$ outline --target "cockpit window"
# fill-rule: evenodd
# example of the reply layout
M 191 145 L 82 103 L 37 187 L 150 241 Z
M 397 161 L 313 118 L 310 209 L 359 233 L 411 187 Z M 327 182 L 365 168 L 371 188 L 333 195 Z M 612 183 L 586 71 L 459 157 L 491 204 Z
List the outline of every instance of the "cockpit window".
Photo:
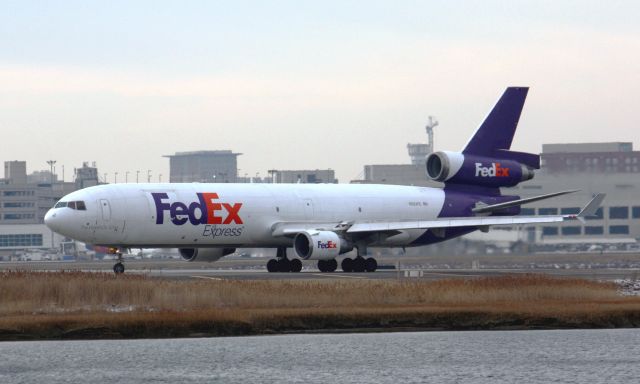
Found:
M 86 206 L 84 201 L 63 202 L 61 201 L 54 206 L 54 208 L 62 208 L 67 207 L 76 210 L 81 210 L 85 211 L 86 210 Z

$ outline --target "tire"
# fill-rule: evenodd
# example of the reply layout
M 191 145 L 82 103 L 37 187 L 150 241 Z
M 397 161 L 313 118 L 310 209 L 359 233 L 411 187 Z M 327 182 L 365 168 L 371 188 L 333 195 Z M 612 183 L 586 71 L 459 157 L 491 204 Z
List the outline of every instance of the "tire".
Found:
M 282 259 L 277 261 L 278 265 L 278 272 L 290 272 L 291 270 L 291 264 L 289 260 L 287 259 Z
M 326 272 L 327 270 L 326 261 L 324 260 L 318 260 L 317 265 L 318 268 L 320 272 Z
M 123 264 L 119 262 L 120 263 L 116 263 L 113 268 L 114 273 L 119 274 L 120 274 L 124 273 L 125 269 L 124 265 Z
M 341 263 L 341 267 L 344 272 L 353 272 L 353 259 L 349 258 L 344 258 Z
M 278 264 L 277 260 L 273 259 L 270 259 L 267 263 L 267 271 L 270 272 L 277 272 L 278 270 Z
M 338 266 L 336 259 L 330 259 L 332 260 L 327 260 L 327 272 L 335 272 Z
M 365 270 L 365 262 L 364 258 L 360 257 L 357 257 L 353 262 L 353 271 L 356 272 L 364 272 Z
M 365 260 L 365 271 L 368 272 L 375 272 L 377 268 L 377 262 L 374 258 L 370 257 Z
M 290 268 L 291 272 L 300 272 L 302 269 L 302 263 L 300 259 L 294 259 L 290 260 Z

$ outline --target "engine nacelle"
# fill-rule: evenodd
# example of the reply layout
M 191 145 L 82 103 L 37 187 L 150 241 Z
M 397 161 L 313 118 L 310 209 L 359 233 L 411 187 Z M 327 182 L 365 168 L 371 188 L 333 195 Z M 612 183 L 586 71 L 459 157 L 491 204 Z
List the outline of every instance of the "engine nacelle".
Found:
M 297 234 L 294 239 L 294 250 L 297 256 L 305 260 L 326 260 L 336 258 L 339 254 L 350 251 L 353 247 L 349 242 L 339 237 L 335 232 L 329 231 L 305 231 Z
M 489 187 L 504 187 L 515 186 L 521 182 L 534 178 L 534 173 L 533 169 L 517 161 L 508 159 L 501 159 L 471 155 L 465 155 L 461 153 L 441 151 L 428 154 L 426 161 L 426 173 L 431 180 L 454 184 L 460 184 L 475 185 Z
M 178 250 L 183 260 L 191 262 L 192 261 L 205 261 L 212 262 L 217 260 L 227 255 L 234 253 L 236 249 L 234 248 L 180 248 Z

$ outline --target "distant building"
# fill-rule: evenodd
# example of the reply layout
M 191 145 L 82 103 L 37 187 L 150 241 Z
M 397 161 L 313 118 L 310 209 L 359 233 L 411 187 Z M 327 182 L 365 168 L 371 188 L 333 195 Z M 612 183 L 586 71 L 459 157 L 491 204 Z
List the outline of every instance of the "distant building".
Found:
M 394 164 L 364 165 L 364 178 L 363 183 L 378 184 L 407 185 L 422 186 L 435 186 L 439 184 L 427 179 L 425 164 Z
M 93 166 L 89 166 L 88 162 L 83 162 L 82 167 L 75 169 L 75 187 L 77 190 L 93 186 L 100 184 L 98 176 L 98 171 L 94 161 Z
M 196 182 L 221 183 L 230 183 L 238 181 L 237 160 L 237 156 L 242 155 L 239 153 L 234 153 L 229 150 L 215 150 L 211 151 L 176 152 L 174 155 L 169 155 L 163 156 L 170 159 L 170 183 Z
M 522 206 L 522 215 L 572 214 L 577 212 L 595 193 L 606 193 L 607 195 L 595 218 L 587 219 L 586 225 L 570 221 L 560 224 L 526 229 L 535 233 L 542 243 L 597 242 L 617 242 L 621 240 L 636 241 L 640 239 L 640 180 L 638 167 L 640 163 L 640 151 L 633 151 L 632 143 L 589 143 L 587 144 L 545 144 L 541 155 L 542 167 L 532 180 L 515 187 L 503 189 L 503 193 L 518 195 L 524 198 L 564 190 L 579 189 L 579 192 Z
M 632 143 L 628 142 L 617 142 L 613 143 L 560 144 L 544 144 L 541 161 L 546 173 L 551 174 L 581 172 L 606 173 L 640 173 L 640 151 L 633 151 Z
M 426 131 L 428 140 L 426 144 L 407 144 L 407 149 L 411 164 L 373 164 L 364 166 L 364 178 L 361 180 L 352 180 L 351 183 L 377 184 L 405 185 L 422 186 L 441 186 L 442 184 L 427 179 L 426 174 L 426 157 L 434 151 L 434 137 L 433 128 L 438 125 L 438 121 L 430 115 L 429 120 L 426 126 Z
M 17 184 L 26 184 L 27 182 L 26 161 L 5 161 L 4 166 L 4 171 L 5 179 L 8 183 Z
M 271 182 L 276 183 L 303 183 L 307 184 L 328 183 L 338 183 L 338 181 L 335 177 L 335 171 L 330 169 L 321 170 L 317 169 L 315 170 L 271 170 L 268 172 L 272 175 Z
M 7 258 L 13 251 L 35 248 L 57 248 L 64 239 L 47 228 L 44 224 L 44 217 L 48 210 L 62 197 L 78 189 L 83 185 L 88 186 L 84 182 L 59 182 L 56 175 L 51 175 L 51 171 L 37 171 L 27 176 L 25 161 L 6 161 L 4 165 L 5 174 L 3 179 L 0 179 L 0 259 Z M 97 181 L 97 169 L 93 179 Z
M 57 182 L 57 175 L 53 174 L 48 170 L 42 170 L 40 171 L 35 171 L 28 175 L 27 176 L 27 184 L 49 184 Z

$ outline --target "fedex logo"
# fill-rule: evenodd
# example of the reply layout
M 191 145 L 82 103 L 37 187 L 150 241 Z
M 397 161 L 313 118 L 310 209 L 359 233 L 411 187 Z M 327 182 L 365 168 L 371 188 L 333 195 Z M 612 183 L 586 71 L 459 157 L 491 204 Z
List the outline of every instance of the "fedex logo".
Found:
M 333 249 L 337 248 L 337 244 L 336 243 L 332 241 L 328 241 L 325 243 L 318 241 L 317 243 L 317 247 L 320 249 Z
M 164 202 L 169 199 L 167 193 L 151 193 L 156 207 L 156 224 L 164 224 L 164 211 L 169 211 L 172 223 L 176 225 L 182 225 L 189 221 L 192 225 L 207 224 L 244 224 L 239 214 L 242 203 L 224 203 L 216 202 L 219 198 L 218 193 L 197 193 L 198 201 L 192 202 L 188 205 L 182 202 Z
M 475 163 L 475 176 L 488 177 L 509 177 L 509 168 L 501 167 L 501 163 L 491 163 L 491 167 L 484 167 L 482 163 Z

